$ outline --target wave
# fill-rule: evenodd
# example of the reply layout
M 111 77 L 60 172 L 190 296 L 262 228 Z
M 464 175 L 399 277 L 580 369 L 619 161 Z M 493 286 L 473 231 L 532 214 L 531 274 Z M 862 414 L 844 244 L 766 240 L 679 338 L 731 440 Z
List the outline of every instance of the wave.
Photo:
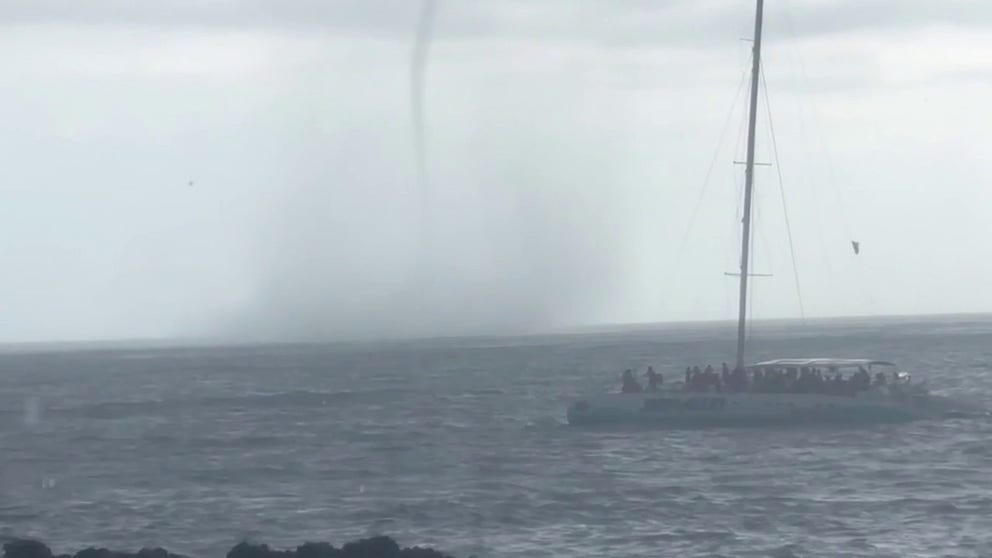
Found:
M 46 409 L 47 413 L 97 419 L 117 419 L 137 416 L 160 415 L 199 409 L 228 409 L 232 410 L 249 409 L 281 408 L 292 409 L 334 406 L 355 403 L 366 403 L 388 401 L 409 392 L 398 388 L 381 388 L 372 390 L 319 391 L 301 390 L 192 398 L 140 399 L 124 401 L 105 401 L 72 406 Z

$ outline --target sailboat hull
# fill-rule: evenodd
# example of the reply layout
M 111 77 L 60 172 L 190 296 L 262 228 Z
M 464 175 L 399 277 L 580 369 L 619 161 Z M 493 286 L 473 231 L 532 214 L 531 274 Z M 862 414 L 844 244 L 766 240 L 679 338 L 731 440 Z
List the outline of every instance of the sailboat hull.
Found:
M 939 417 L 942 410 L 930 404 L 926 396 L 897 398 L 866 393 L 856 397 L 810 394 L 776 393 L 698 393 L 671 391 L 665 392 L 603 394 L 574 403 L 568 409 L 567 416 L 569 424 L 579 426 L 610 425 L 637 425 L 657 427 L 680 427 L 721 426 L 730 427 L 811 424 L 852 424 L 900 422 Z

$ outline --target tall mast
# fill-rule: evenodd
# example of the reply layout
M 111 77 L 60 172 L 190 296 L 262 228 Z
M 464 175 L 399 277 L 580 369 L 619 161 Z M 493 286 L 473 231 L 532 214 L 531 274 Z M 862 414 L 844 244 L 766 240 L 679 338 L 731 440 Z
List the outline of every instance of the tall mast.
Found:
M 737 349 L 736 364 L 737 368 L 743 368 L 745 344 L 750 237 L 751 231 L 751 207 L 754 173 L 755 134 L 760 64 L 761 39 L 763 12 L 763 0 L 757 0 L 753 46 L 750 97 L 749 120 L 745 174 L 745 185 L 743 215 L 743 227 L 740 272 L 739 280 L 740 284 Z

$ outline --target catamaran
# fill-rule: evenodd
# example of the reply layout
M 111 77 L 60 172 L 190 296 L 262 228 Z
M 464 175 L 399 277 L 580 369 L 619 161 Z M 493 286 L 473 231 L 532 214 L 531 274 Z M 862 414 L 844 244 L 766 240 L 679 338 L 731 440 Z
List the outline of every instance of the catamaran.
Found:
M 780 359 L 745 365 L 747 302 L 755 156 L 755 136 L 762 37 L 763 0 L 757 0 L 752 53 L 739 283 L 736 364 L 733 372 L 694 374 L 687 370 L 686 382 L 669 383 L 656 390 L 601 394 L 579 400 L 568 407 L 567 416 L 570 425 L 587 425 L 620 423 L 663 426 L 745 426 L 808 423 L 903 421 L 944 416 L 954 411 L 947 399 L 930 395 L 924 382 L 913 383 L 909 375 L 898 370 L 893 363 L 868 359 L 824 358 Z
M 890 362 L 865 359 L 813 358 L 809 359 L 780 359 L 761 362 L 742 368 L 747 378 L 746 385 L 734 386 L 731 381 L 717 389 L 706 386 L 693 387 L 683 382 L 676 382 L 656 391 L 602 394 L 575 402 L 568 408 L 567 417 L 571 425 L 630 424 L 662 426 L 755 426 L 833 423 L 897 422 L 951 415 L 958 410 L 947 399 L 930 395 L 924 382 L 916 382 Z M 862 376 L 869 379 L 863 384 L 856 379 Z M 849 379 L 840 379 L 846 372 Z

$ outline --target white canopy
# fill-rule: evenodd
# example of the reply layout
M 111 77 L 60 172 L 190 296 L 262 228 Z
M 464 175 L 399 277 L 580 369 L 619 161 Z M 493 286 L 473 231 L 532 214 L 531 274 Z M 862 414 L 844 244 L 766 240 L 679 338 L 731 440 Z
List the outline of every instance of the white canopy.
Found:
M 892 362 L 866 359 L 811 358 L 795 358 L 793 359 L 780 359 L 761 362 L 749 366 L 749 368 L 772 367 L 788 367 L 845 368 L 868 367 L 873 365 L 888 366 L 896 366 Z

